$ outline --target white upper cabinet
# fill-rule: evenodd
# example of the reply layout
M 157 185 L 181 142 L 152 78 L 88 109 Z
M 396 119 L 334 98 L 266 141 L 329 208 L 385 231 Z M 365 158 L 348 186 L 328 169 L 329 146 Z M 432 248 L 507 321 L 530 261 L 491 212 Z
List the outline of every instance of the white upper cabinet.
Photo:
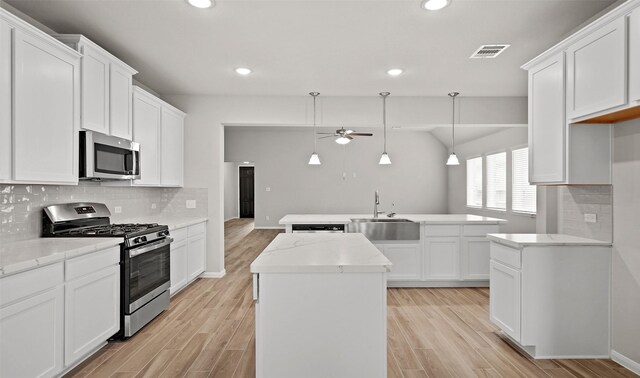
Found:
M 13 58 L 13 94 L 13 180 L 19 182 L 78 184 L 78 128 L 80 119 L 79 106 L 80 91 L 79 80 L 80 56 L 72 50 L 52 39 L 45 38 L 30 31 L 16 28 L 13 34 L 14 51 Z
M 184 113 L 137 86 L 133 88 L 133 141 L 140 143 L 140 159 L 141 179 L 134 181 L 134 185 L 145 186 L 156 186 L 179 187 L 183 186 L 184 122 Z
M 132 72 L 125 67 L 112 63 L 110 67 L 110 134 L 125 139 L 131 140 L 133 136 L 132 131 Z
M 532 184 L 545 183 L 562 183 L 565 179 L 565 130 L 566 120 L 565 116 L 564 81 L 565 66 L 564 53 L 560 53 L 529 70 L 529 130 L 529 180 Z
M 82 63 L 82 128 L 99 132 L 109 134 L 109 57 L 99 49 L 95 48 L 91 45 L 83 45 L 78 50 L 83 54 Z
M 78 184 L 78 132 L 80 121 L 80 54 L 20 19 L 0 8 L 0 183 Z
M 567 50 L 567 104 L 568 118 L 574 119 L 612 109 L 627 104 L 627 65 L 626 48 L 627 44 L 626 17 L 620 17 L 597 29 L 570 46 Z
M 630 102 L 635 102 L 635 104 L 640 104 L 640 8 L 636 8 L 629 16 L 629 98 Z
M 161 136 L 161 180 L 162 186 L 172 186 L 179 187 L 183 186 L 184 137 L 184 114 L 176 109 L 172 109 L 165 106 L 162 111 Z
M 154 186 L 160 185 L 160 135 L 162 106 L 160 100 L 135 86 L 133 97 L 133 127 L 134 125 L 133 137 L 134 141 L 140 143 L 140 168 L 141 178 L 134 181 L 134 185 L 139 185 Z
M 55 35 L 56 38 L 83 54 L 82 65 L 82 129 L 91 130 L 131 140 L 132 136 L 132 76 L 138 72 L 99 46 L 81 35 Z
M 11 162 L 12 158 L 11 143 L 12 99 L 11 87 L 12 77 L 12 66 L 11 62 L 12 56 L 12 27 L 4 19 L 0 19 L 0 181 L 11 180 Z

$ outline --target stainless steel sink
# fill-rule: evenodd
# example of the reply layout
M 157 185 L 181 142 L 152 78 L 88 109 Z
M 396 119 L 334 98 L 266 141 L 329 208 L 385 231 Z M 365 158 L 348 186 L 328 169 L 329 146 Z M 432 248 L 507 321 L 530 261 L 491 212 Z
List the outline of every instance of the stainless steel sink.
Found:
M 416 223 L 407 219 L 395 218 L 358 218 L 356 219 L 351 219 L 352 222 L 360 223 L 361 222 L 382 223 Z
M 371 241 L 402 240 L 420 240 L 420 224 L 406 219 L 394 218 L 358 218 L 356 219 L 351 219 L 352 223 L 348 224 L 347 231 L 351 233 L 361 233 Z

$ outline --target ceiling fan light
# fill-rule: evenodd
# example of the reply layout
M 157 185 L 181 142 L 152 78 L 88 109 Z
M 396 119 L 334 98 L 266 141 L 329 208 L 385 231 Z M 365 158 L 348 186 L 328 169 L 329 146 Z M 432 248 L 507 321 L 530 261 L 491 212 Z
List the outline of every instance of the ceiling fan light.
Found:
M 385 152 L 383 152 L 380 158 L 379 163 L 381 165 L 388 165 L 392 164 L 390 159 L 387 153 Z
M 203 9 L 208 8 L 213 6 L 213 2 L 210 0 L 188 0 L 188 3 L 193 6 L 197 8 Z
M 455 153 L 451 153 L 445 165 L 452 166 L 460 165 L 459 161 Z
M 449 5 L 451 2 L 451 0 L 424 0 L 422 3 L 422 8 L 433 11 L 442 9 Z
M 351 139 L 344 136 L 342 136 L 336 139 L 336 143 L 343 145 L 348 144 L 351 140 Z
M 311 156 L 308 163 L 310 165 L 321 165 L 321 162 L 318 154 L 314 152 Z

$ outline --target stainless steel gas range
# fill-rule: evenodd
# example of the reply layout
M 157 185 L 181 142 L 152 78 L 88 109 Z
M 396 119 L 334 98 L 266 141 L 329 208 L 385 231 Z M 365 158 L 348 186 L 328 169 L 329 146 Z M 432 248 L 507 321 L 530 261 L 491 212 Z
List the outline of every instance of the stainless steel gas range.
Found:
M 169 303 L 170 271 L 170 245 L 173 240 L 166 225 L 150 224 L 110 224 L 111 213 L 104 203 L 72 203 L 44 207 L 42 237 L 114 237 L 123 238 L 121 245 L 121 329 L 113 338 L 129 338 L 168 307 Z

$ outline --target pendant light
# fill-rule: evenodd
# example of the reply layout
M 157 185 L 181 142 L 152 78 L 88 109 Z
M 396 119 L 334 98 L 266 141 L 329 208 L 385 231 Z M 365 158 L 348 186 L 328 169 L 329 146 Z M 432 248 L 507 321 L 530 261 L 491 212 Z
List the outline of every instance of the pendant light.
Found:
M 391 94 L 388 92 L 383 92 L 379 93 L 383 100 L 383 117 L 384 139 L 384 145 L 383 152 L 380 158 L 379 163 L 381 165 L 388 165 L 392 164 L 390 159 L 386 151 L 386 98 Z
M 447 160 L 446 165 L 450 166 L 455 165 L 460 165 L 459 161 L 455 153 L 455 100 L 459 93 L 457 92 L 452 92 L 448 94 L 452 99 L 452 152 Z
M 316 152 L 317 137 L 316 130 L 316 97 L 321 94 L 318 92 L 311 92 L 309 93 L 313 98 L 313 117 L 314 147 L 313 152 L 309 160 L 308 164 L 311 165 L 321 165 L 321 162 L 319 156 Z

